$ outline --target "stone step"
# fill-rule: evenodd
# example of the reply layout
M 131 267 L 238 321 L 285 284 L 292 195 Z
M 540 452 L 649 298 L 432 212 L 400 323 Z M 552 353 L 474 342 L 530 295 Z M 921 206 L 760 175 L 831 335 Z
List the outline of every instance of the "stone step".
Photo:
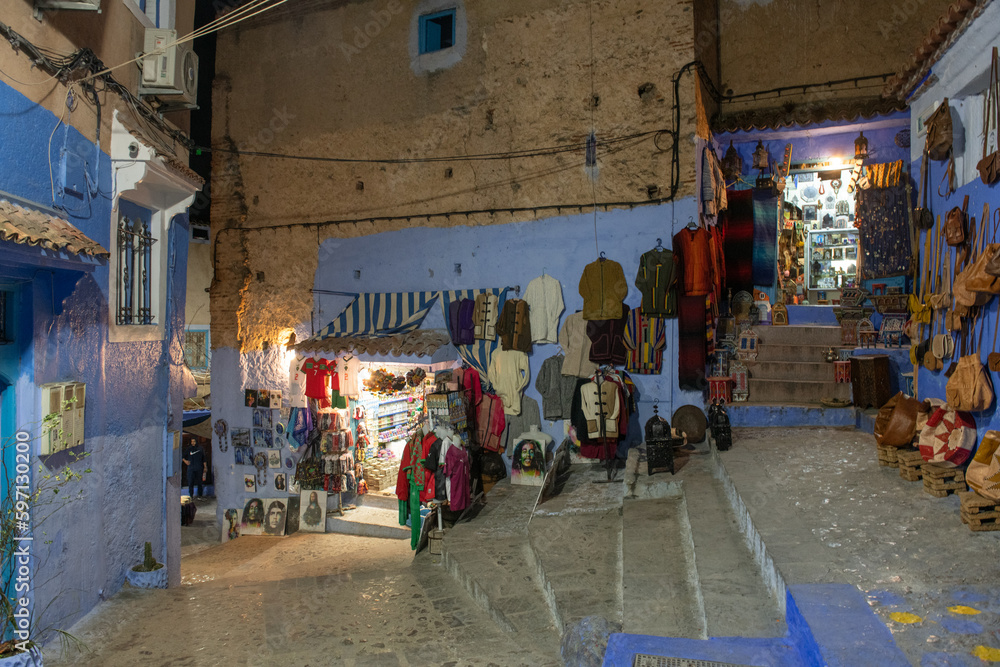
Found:
M 706 610 L 701 595 L 695 562 L 686 502 L 683 497 L 644 499 L 630 497 L 624 500 L 622 523 L 622 576 L 623 632 L 630 634 L 701 639 L 708 637 L 705 619 Z
M 775 345 L 795 345 L 804 343 L 837 347 L 841 345 L 841 328 L 837 326 L 824 326 L 816 325 L 806 326 L 796 325 L 778 326 L 760 325 L 752 328 L 758 335 L 760 341 Z
M 560 635 L 586 616 L 600 616 L 620 627 L 622 608 L 620 580 L 621 546 L 621 506 L 624 486 L 620 480 L 604 484 L 607 476 L 603 466 L 588 459 L 586 463 L 571 465 L 568 472 L 556 479 L 556 494 L 542 500 L 536 508 L 529 525 L 529 541 L 545 595 Z
M 826 363 L 825 359 L 830 347 L 840 350 L 839 346 L 805 344 L 776 344 L 760 342 L 757 349 L 758 354 L 754 361 L 758 363 L 765 362 L 803 362 L 812 363 L 821 362 Z
M 823 382 L 834 380 L 834 365 L 823 361 L 811 362 L 779 361 L 758 361 L 749 368 L 750 377 L 756 379 L 778 379 L 816 381 Z
M 328 533 L 338 533 L 374 537 L 396 539 L 410 539 L 411 531 L 409 526 L 400 526 L 398 520 L 399 514 L 398 509 L 392 510 L 375 506 L 358 506 L 353 510 L 346 510 L 343 517 L 334 510 L 329 510 L 326 519 L 326 529 Z
M 795 405 L 766 403 L 751 401 L 730 403 L 727 407 L 727 413 L 732 427 L 783 427 L 804 426 L 855 427 L 857 422 L 857 412 L 854 407 L 836 408 L 829 408 L 819 405 L 799 404 Z
M 706 458 L 698 460 L 693 458 L 686 473 L 684 491 L 694 548 L 697 555 L 695 565 L 706 617 L 708 637 L 741 637 L 746 638 L 783 637 L 786 631 L 782 610 L 766 584 L 760 568 L 749 548 L 721 483 L 714 473 L 712 462 Z
M 749 398 L 756 403 L 801 404 L 820 404 L 822 398 L 832 398 L 851 401 L 852 397 L 852 385 L 848 383 L 782 380 L 770 379 L 751 379 L 749 381 Z

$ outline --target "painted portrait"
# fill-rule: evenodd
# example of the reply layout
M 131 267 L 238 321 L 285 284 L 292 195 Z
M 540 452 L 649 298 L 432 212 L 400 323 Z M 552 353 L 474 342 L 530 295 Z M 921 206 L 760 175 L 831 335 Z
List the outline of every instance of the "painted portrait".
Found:
M 303 490 L 300 496 L 300 510 L 299 529 L 304 532 L 325 532 L 325 528 L 327 493 L 321 490 Z
M 238 538 L 240 534 L 241 524 L 241 509 L 231 508 L 224 511 L 224 521 L 222 535 L 222 541 L 232 540 Z
M 264 499 L 265 515 L 263 534 L 273 536 L 283 536 L 285 533 L 285 529 L 287 510 L 287 504 L 285 500 L 275 498 L 273 499 Z
M 251 498 L 246 503 L 243 509 L 240 534 L 245 536 L 250 535 L 261 535 L 264 529 L 265 511 L 265 507 L 263 501 L 259 498 Z

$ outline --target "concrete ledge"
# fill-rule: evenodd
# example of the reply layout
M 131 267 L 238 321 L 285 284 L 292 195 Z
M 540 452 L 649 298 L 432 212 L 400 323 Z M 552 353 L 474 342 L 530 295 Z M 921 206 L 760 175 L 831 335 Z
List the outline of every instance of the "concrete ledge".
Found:
M 829 408 L 821 406 L 742 403 L 729 403 L 726 408 L 732 427 L 783 427 L 806 426 L 843 427 L 856 427 L 855 411 L 853 407 L 843 408 Z

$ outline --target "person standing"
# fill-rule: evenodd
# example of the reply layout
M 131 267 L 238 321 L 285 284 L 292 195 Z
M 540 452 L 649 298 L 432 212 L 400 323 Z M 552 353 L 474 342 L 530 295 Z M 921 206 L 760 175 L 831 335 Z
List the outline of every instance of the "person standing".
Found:
M 204 457 L 204 452 L 200 445 L 192 438 L 185 449 L 183 461 L 187 466 L 187 477 L 189 489 L 189 495 L 193 498 L 195 497 L 194 490 L 196 484 L 198 491 L 198 496 L 204 496 L 204 480 L 205 476 Z

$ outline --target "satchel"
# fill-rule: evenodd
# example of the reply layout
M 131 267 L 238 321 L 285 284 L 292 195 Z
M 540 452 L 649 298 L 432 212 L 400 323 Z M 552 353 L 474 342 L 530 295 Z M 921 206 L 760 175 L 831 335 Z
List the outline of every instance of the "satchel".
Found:
M 919 450 L 923 459 L 927 462 L 935 463 L 944 467 L 958 467 L 967 461 L 976 442 L 976 429 L 974 420 L 968 412 L 958 411 L 948 404 L 937 408 L 928 419 L 919 436 Z
M 981 496 L 990 500 L 1000 501 L 1000 450 L 1000 432 L 993 430 L 988 430 L 984 435 L 975 456 L 970 463 L 966 472 L 966 480 L 971 489 Z
M 990 262 L 1000 251 L 1000 244 L 994 242 L 988 244 L 982 249 L 969 271 L 967 282 L 968 289 L 989 294 L 1000 294 L 1000 277 L 989 272 L 987 268 Z M 983 227 L 989 216 L 989 203 L 984 205 L 983 216 Z M 1000 221 L 1000 217 L 994 224 L 993 238 L 995 242 Z
M 324 460 L 316 454 L 317 444 L 321 437 L 313 437 L 313 434 L 321 434 L 317 428 L 310 433 L 309 442 L 301 459 L 297 462 L 294 480 L 305 490 L 321 490 L 324 484 L 325 464 Z
M 982 182 L 988 186 L 1000 180 L 1000 101 L 997 96 L 997 89 L 1000 84 L 1000 59 L 998 59 L 998 49 L 995 45 L 992 52 L 991 75 L 988 89 L 986 107 L 984 115 L 983 140 L 983 156 L 977 165 Z M 997 130 L 997 147 L 992 153 L 987 153 L 989 132 L 991 103 L 994 117 L 994 126 Z
M 988 371 L 981 362 L 978 348 L 966 355 L 965 350 L 966 337 L 962 336 L 962 355 L 958 362 L 954 373 L 949 377 L 946 387 L 946 399 L 949 405 L 960 411 L 975 412 L 986 410 L 992 405 L 994 398 L 994 392 Z M 975 320 L 971 328 L 970 338 L 975 341 Z
M 947 159 L 952 148 L 953 128 L 949 102 L 948 98 L 944 98 L 939 106 L 925 122 L 927 132 L 926 137 L 926 150 L 929 157 L 934 160 L 942 160 Z
M 916 421 L 920 402 L 900 391 L 894 396 L 879 410 L 874 427 L 874 434 L 879 446 L 906 447 L 912 444 L 916 431 Z
M 985 224 L 979 231 L 978 237 L 973 237 L 969 253 L 965 255 L 966 264 L 962 270 L 956 273 L 952 289 L 956 306 L 955 310 L 961 315 L 968 309 L 977 306 L 982 306 L 988 303 L 993 295 L 986 292 L 974 291 L 969 284 L 969 280 L 972 275 L 970 263 L 975 264 L 980 250 L 980 246 L 984 240 L 985 234 Z M 959 251 L 959 255 L 964 254 Z
M 927 204 L 927 192 L 926 187 L 927 177 L 927 165 L 929 158 L 926 148 L 925 149 L 921 165 L 920 184 L 918 194 L 918 205 L 913 211 L 913 218 L 915 227 L 919 230 L 930 230 L 934 224 L 934 220 L 931 212 Z
M 949 210 L 946 216 L 944 231 L 946 242 L 951 246 L 958 246 L 964 244 L 966 240 L 967 208 L 970 196 L 966 195 L 961 208 L 956 206 Z

